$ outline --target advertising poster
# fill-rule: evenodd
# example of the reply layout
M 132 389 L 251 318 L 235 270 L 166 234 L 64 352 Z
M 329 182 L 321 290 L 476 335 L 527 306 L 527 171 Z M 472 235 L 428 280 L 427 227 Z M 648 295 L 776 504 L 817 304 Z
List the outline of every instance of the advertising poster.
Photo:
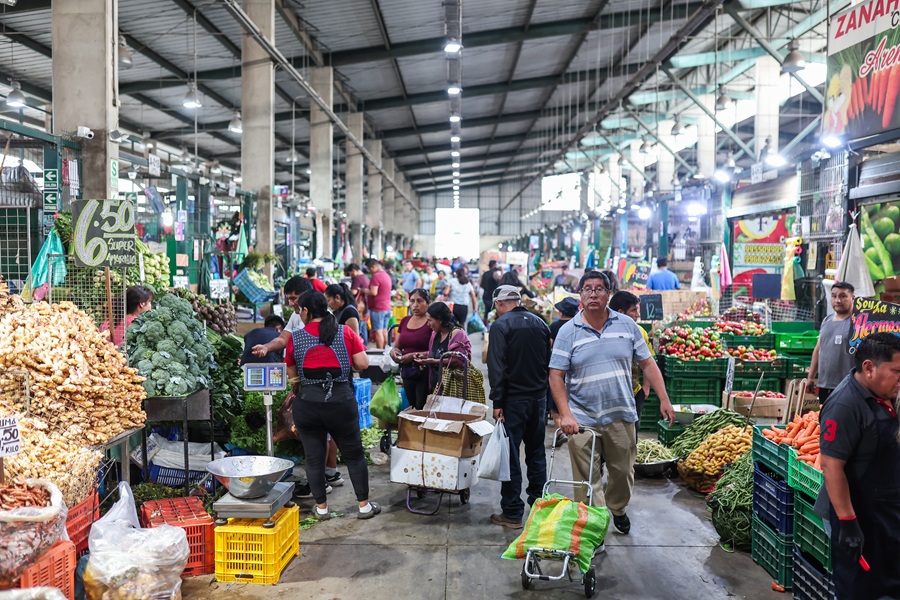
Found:
M 758 217 L 734 221 L 734 236 L 732 270 L 735 288 L 734 295 L 752 295 L 752 279 L 754 274 L 768 273 L 773 274 L 781 273 L 784 263 L 784 240 L 788 238 L 794 216 L 783 215 Z
M 851 348 L 856 346 L 868 336 L 874 333 L 892 333 L 900 336 L 900 305 L 892 303 L 876 300 L 857 298 L 855 302 L 853 320 L 853 328 L 849 342 Z
M 900 201 L 895 202 L 874 204 L 860 207 L 859 224 L 859 230 L 867 267 L 874 283 L 900 273 Z
M 826 90 L 826 108 L 823 123 L 823 134 L 833 134 L 849 139 L 857 139 L 900 128 L 900 111 L 896 110 L 900 95 L 900 25 L 898 0 L 868 0 L 857 4 L 835 16 L 829 29 Z

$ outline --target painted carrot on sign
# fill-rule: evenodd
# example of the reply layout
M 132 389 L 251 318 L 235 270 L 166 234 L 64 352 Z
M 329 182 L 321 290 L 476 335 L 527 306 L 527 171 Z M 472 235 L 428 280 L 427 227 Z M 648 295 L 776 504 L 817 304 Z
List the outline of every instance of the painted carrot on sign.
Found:
M 884 112 L 882 116 L 882 128 L 887 129 L 891 122 L 898 98 L 897 97 L 900 92 L 900 64 L 895 64 L 890 70 L 889 82 L 886 92 L 886 104 Z

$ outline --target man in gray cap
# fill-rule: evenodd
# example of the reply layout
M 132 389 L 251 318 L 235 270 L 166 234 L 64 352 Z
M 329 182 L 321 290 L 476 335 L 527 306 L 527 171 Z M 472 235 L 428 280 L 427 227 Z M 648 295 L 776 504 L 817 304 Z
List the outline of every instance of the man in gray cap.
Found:
M 517 286 L 501 285 L 493 293 L 493 304 L 498 316 L 491 328 L 491 342 L 488 348 L 487 362 L 494 419 L 504 424 L 509 440 L 510 480 L 501 484 L 501 513 L 491 515 L 491 523 L 513 529 L 521 528 L 526 506 L 521 497 L 522 475 L 520 465 L 520 446 L 524 441 L 528 483 L 526 490 L 529 505 L 541 497 L 546 479 L 546 463 L 544 447 L 544 435 L 546 424 L 546 401 L 551 346 L 548 327 L 544 321 L 521 306 L 521 295 Z

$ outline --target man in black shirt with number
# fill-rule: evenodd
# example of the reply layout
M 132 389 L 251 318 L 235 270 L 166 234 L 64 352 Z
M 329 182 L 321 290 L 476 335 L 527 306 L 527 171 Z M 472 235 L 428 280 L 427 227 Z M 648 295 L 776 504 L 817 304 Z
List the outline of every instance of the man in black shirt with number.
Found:
M 868 335 L 859 345 L 854 355 L 856 367 L 834 390 L 820 413 L 820 433 L 821 463 L 825 483 L 816 505 L 817 512 L 824 515 L 827 508 L 832 529 L 831 542 L 835 590 L 837 600 L 862 600 L 900 597 L 900 446 L 898 442 L 899 425 L 895 404 L 900 388 L 900 337 L 888 332 Z

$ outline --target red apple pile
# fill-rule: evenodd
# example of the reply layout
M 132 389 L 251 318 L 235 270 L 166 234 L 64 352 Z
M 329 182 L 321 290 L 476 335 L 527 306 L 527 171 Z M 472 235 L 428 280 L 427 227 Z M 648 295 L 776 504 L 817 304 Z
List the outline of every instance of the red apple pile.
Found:
M 713 329 L 676 327 L 665 328 L 660 337 L 660 354 L 677 357 L 683 360 L 711 360 L 726 357 L 725 351 L 720 340 L 720 334 Z
M 747 361 L 771 361 L 777 358 L 777 352 L 774 350 L 766 350 L 756 349 L 752 346 L 739 346 L 736 348 L 727 349 L 727 354 L 736 358 Z

